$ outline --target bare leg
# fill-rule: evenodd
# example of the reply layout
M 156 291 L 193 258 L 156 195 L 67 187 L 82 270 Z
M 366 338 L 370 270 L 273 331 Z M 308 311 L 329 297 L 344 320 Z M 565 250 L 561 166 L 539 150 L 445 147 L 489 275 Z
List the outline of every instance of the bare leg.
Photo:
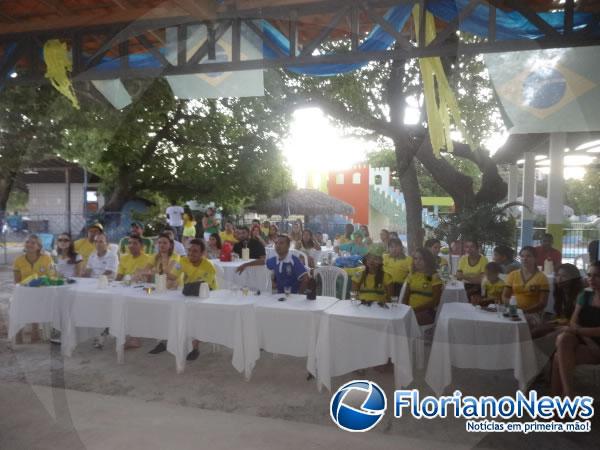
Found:
M 562 381 L 560 375 L 558 360 L 556 353 L 555 353 L 552 361 L 551 376 L 551 390 L 553 395 L 558 396 L 562 396 L 563 392 L 562 391 Z
M 573 393 L 572 382 L 573 373 L 576 363 L 576 350 L 578 343 L 578 339 L 573 333 L 567 332 L 563 332 L 558 336 L 556 341 L 557 347 L 555 358 L 557 362 L 562 388 L 562 395 L 571 397 Z

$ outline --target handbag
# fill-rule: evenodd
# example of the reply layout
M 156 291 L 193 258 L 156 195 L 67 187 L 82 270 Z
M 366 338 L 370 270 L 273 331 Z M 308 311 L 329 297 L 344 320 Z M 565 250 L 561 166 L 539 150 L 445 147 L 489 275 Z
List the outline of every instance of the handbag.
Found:
M 192 296 L 199 297 L 200 293 L 200 286 L 202 282 L 200 281 L 196 281 L 198 282 L 193 282 L 184 284 L 183 288 L 182 293 L 185 296 Z

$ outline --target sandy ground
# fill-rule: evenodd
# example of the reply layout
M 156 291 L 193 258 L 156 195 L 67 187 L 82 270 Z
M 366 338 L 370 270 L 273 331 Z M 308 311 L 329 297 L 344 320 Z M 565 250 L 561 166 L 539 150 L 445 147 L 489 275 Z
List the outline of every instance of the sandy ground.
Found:
M 46 343 L 14 346 L 6 338 L 8 304 L 13 287 L 9 267 L 0 266 L 0 449 L 41 448 L 122 448 L 123 439 L 131 439 L 131 449 L 141 448 L 141 443 L 149 443 L 143 448 L 265 448 L 305 448 L 461 448 L 578 449 L 597 448 L 600 435 L 600 419 L 594 419 L 591 434 L 501 434 L 466 433 L 464 420 L 454 419 L 417 420 L 412 418 L 394 419 L 389 413 L 372 432 L 359 436 L 339 431 L 329 418 L 330 392 L 317 392 L 315 381 L 306 381 L 305 359 L 263 353 L 248 383 L 231 365 L 231 350 L 203 343 L 199 360 L 189 364 L 182 375 L 175 374 L 173 357 L 167 353 L 147 355 L 155 341 L 145 339 L 143 348 L 127 352 L 125 364 L 117 365 L 113 340 L 102 350 L 95 350 L 89 342 L 81 344 L 71 358 L 63 359 L 58 347 Z M 453 386 L 469 394 L 514 394 L 516 383 L 510 371 L 492 372 L 454 369 Z M 600 376 L 587 371 L 577 375 L 581 391 L 600 397 Z M 393 392 L 391 371 L 381 373 L 370 368 L 361 378 L 375 380 L 389 395 Z M 414 386 L 426 393 L 431 393 L 423 381 L 424 371 L 417 371 Z M 357 376 L 349 374 L 333 379 L 334 389 Z M 183 426 L 192 415 L 203 427 Z M 201 446 L 194 447 L 194 439 L 208 438 Z M 535 386 L 541 391 L 547 389 L 543 382 Z M 101 426 L 95 427 L 95 416 L 101 421 Z M 103 434 L 112 438 L 104 441 Z

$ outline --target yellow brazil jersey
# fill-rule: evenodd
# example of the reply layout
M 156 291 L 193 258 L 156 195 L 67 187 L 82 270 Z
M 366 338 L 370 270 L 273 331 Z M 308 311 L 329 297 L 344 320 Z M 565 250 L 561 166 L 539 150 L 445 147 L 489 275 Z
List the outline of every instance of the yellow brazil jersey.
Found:
M 501 279 L 498 279 L 495 283 L 490 282 L 486 277 L 482 283 L 483 289 L 483 297 L 486 298 L 501 299 L 503 290 L 505 286 L 505 282 Z
M 75 241 L 74 246 L 75 251 L 82 256 L 83 260 L 83 266 L 86 267 L 89 256 L 96 250 L 95 243 L 91 242 L 86 238 L 82 238 Z
M 33 264 L 28 261 L 25 255 L 22 255 L 16 258 L 13 264 L 13 271 L 20 273 L 20 280 L 22 281 L 31 276 L 46 276 L 50 275 L 50 272 L 54 265 L 52 258 L 46 254 L 41 254 L 37 260 Z
M 462 271 L 466 275 L 477 275 L 482 273 L 485 271 L 485 267 L 488 263 L 487 257 L 480 255 L 479 261 L 474 265 L 470 265 L 468 259 L 468 255 L 465 255 L 460 258 L 458 265 L 458 271 Z
M 365 301 L 374 301 L 379 302 L 386 301 L 387 297 L 387 293 L 386 290 L 387 286 L 393 282 L 390 274 L 384 271 L 383 282 L 381 285 L 377 286 L 375 276 L 374 274 L 367 274 L 363 284 L 359 287 L 358 299 Z M 353 281 L 359 284 L 362 279 L 362 271 L 353 275 Z
M 153 265 L 154 260 L 153 255 L 149 255 L 145 253 L 141 253 L 139 256 L 134 258 L 131 254 L 126 254 L 121 256 L 118 268 L 117 275 L 133 275 L 137 271 L 141 269 L 146 269 L 148 266 Z
M 233 233 L 227 233 L 224 231 L 223 231 L 219 233 L 220 238 L 222 242 L 222 243 L 229 242 L 234 244 L 238 242 L 238 241 Z
M 436 273 L 429 277 L 424 272 L 414 272 L 407 277 L 406 282 L 410 291 L 410 295 L 408 303 L 411 307 L 416 308 L 427 304 L 431 302 L 433 298 L 433 287 L 436 286 L 442 285 L 442 282 L 438 274 Z M 432 304 L 432 308 L 436 306 Z
M 200 281 L 206 282 L 212 290 L 217 289 L 216 274 L 216 270 L 212 262 L 205 258 L 203 258 L 198 265 L 192 264 L 187 257 L 182 257 L 177 267 L 177 273 L 182 276 L 182 282 L 185 284 Z
M 542 271 L 538 271 L 526 281 L 523 278 L 522 270 L 517 270 L 508 274 L 508 275 L 505 281 L 505 285 L 512 288 L 513 294 L 516 298 L 518 307 L 522 309 L 527 309 L 533 307 L 539 302 L 540 294 L 542 292 L 549 292 L 549 284 L 547 278 Z
M 383 263 L 384 271 L 390 274 L 392 278 L 392 283 L 403 283 L 411 270 L 412 264 L 412 257 L 408 256 L 403 258 L 395 258 L 386 253 L 383 256 Z

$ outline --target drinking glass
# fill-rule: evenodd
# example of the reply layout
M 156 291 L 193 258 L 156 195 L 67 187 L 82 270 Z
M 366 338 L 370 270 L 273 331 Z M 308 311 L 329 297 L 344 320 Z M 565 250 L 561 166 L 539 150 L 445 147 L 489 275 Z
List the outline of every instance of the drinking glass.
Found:
M 354 290 L 353 289 L 350 293 L 351 303 L 352 305 L 357 307 L 360 305 L 360 301 L 358 298 L 358 291 Z
M 291 293 L 291 287 L 289 286 L 285 286 L 284 289 L 284 293 L 286 297 L 289 297 Z

